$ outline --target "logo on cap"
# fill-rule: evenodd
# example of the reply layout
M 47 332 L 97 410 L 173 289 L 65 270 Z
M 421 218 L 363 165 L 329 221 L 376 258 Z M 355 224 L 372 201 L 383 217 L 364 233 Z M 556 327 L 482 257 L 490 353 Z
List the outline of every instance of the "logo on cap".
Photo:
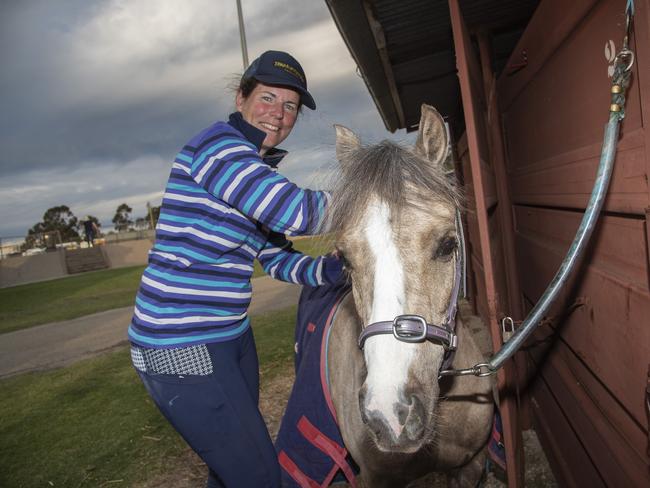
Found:
M 280 68 L 296 77 L 300 79 L 303 84 L 305 83 L 305 80 L 303 76 L 297 69 L 290 65 L 281 61 L 275 61 L 273 62 L 274 67 Z

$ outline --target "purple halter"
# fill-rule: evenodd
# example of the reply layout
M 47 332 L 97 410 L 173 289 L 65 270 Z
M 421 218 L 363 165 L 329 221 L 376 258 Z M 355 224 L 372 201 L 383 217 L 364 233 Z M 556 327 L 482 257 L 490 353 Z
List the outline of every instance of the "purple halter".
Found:
M 456 226 L 459 249 L 457 249 L 455 257 L 456 262 L 455 267 L 454 286 L 444 322 L 439 325 L 429 324 L 424 317 L 417 315 L 398 315 L 391 321 L 380 321 L 367 325 L 362 331 L 358 339 L 358 345 L 361 350 L 369 337 L 382 334 L 391 334 L 399 341 L 410 343 L 415 343 L 427 341 L 440 342 L 448 350 L 444 361 L 443 368 L 449 367 L 453 357 L 453 353 L 458 345 L 458 338 L 455 332 L 457 307 L 462 282 L 464 294 L 464 273 L 465 251 L 462 223 L 459 212 L 456 212 Z

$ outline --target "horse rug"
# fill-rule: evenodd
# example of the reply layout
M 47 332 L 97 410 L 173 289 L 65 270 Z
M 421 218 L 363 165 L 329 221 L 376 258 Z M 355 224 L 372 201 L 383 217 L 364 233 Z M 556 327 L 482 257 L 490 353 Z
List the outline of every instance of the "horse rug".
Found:
M 299 302 L 295 334 L 295 382 L 281 424 L 275 444 L 281 471 L 283 487 L 322 488 L 329 486 L 333 481 L 346 481 L 355 488 L 358 468 L 345 448 L 330 395 L 327 368 L 327 339 L 339 305 L 350 290 L 350 285 L 344 282 L 333 285 L 325 285 L 317 287 L 303 287 Z M 505 450 L 503 445 L 501 420 L 496 408 L 488 450 L 492 463 L 505 471 Z
M 299 302 L 295 335 L 295 381 L 275 444 L 279 462 L 282 469 L 282 487 L 308 488 L 327 487 L 334 481 L 346 479 L 354 488 L 356 467 L 344 446 L 329 391 L 327 373 L 327 337 L 339 305 L 351 287 L 344 282 L 316 287 L 304 287 Z

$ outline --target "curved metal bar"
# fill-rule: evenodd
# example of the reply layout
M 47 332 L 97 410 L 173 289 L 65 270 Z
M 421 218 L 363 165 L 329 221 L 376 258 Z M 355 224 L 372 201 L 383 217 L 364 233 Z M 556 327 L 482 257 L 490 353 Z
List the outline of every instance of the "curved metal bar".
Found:
M 606 125 L 602 151 L 594 186 L 586 209 L 575 237 L 568 252 L 548 287 L 525 319 L 521 326 L 487 363 L 479 363 L 470 368 L 460 369 L 445 369 L 439 372 L 439 377 L 471 375 L 482 377 L 494 374 L 523 344 L 538 324 L 557 297 L 559 292 L 568 279 L 573 268 L 582 255 L 592 234 L 605 199 L 614 163 L 619 132 L 619 124 L 625 115 L 625 93 L 629 83 L 635 54 L 628 48 L 628 40 L 632 27 L 632 20 L 634 12 L 634 0 L 628 0 L 626 11 L 626 33 L 623 47 L 616 57 L 617 61 L 612 79 L 610 114 Z
M 540 320 L 557 298 L 559 292 L 568 279 L 571 271 L 583 253 L 594 229 L 605 199 L 613 167 L 619 130 L 619 116 L 612 112 L 608 123 L 605 127 L 605 134 L 599 167 L 590 200 L 576 235 L 566 256 L 556 274 L 543 295 L 530 312 L 521 326 L 493 357 L 488 361 L 489 368 L 495 371 L 509 358 L 513 355 L 530 335 Z
M 447 369 L 440 371 L 439 376 L 458 376 L 471 375 L 483 377 L 493 374 L 519 349 L 530 335 L 556 299 L 560 291 L 568 279 L 571 271 L 581 256 L 592 234 L 606 196 L 614 162 L 619 131 L 619 124 L 622 117 L 621 113 L 611 112 L 609 120 L 605 127 L 605 133 L 599 166 L 589 202 L 586 210 L 570 248 L 554 277 L 542 296 L 535 305 L 522 324 L 511 337 L 487 363 L 480 363 L 466 369 Z

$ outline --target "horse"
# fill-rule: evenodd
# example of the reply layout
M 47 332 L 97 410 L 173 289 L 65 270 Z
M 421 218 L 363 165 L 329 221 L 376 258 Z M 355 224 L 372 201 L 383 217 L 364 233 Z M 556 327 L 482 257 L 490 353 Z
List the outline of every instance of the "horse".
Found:
M 351 291 L 341 302 L 332 321 L 327 350 L 327 364 L 331 399 L 345 446 L 360 469 L 357 487 L 401 487 L 432 472 L 445 473 L 448 486 L 475 487 L 483 475 L 494 406 L 491 383 L 484 378 L 439 376 L 440 368 L 448 367 L 454 347 L 453 364 L 464 365 L 484 362 L 471 333 L 455 315 L 460 266 L 458 209 L 462 206 L 462 194 L 445 169 L 450 156 L 448 131 L 441 115 L 432 106 L 422 105 L 418 137 L 412 150 L 388 141 L 365 147 L 350 129 L 336 125 L 336 152 L 341 174 L 333 191 L 330 225 L 335 231 L 335 245 L 351 285 Z

